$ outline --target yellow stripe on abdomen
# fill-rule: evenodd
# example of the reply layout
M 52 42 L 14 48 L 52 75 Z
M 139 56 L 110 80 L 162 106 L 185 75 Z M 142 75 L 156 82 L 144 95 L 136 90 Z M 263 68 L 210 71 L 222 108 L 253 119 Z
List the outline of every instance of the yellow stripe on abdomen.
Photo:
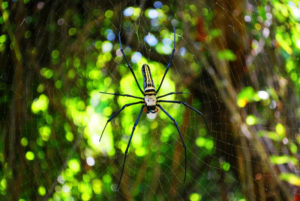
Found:
M 146 79 L 147 87 L 154 87 L 153 84 L 152 80 L 149 66 L 145 66 L 145 71 Z
M 153 81 L 150 68 L 147 64 L 144 64 L 142 67 L 143 78 L 144 80 L 143 84 L 145 92 L 150 91 L 156 92 L 155 91 L 154 83 Z
M 147 86 L 151 86 L 152 84 L 151 76 L 149 71 L 149 67 L 147 65 L 145 68 L 146 80 Z

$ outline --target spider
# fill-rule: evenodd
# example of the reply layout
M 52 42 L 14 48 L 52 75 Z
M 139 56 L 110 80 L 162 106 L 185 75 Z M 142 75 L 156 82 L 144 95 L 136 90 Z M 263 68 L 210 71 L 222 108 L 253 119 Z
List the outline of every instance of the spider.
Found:
M 123 174 L 126 160 L 128 151 L 133 135 L 133 134 L 142 114 L 143 110 L 145 111 L 149 119 L 155 119 L 157 115 L 159 108 L 166 114 L 175 125 L 177 130 L 179 134 L 180 139 L 185 152 L 185 167 L 184 182 L 186 178 L 186 167 L 187 162 L 186 155 L 187 155 L 185 142 L 180 130 L 176 121 L 159 103 L 169 103 L 182 104 L 187 107 L 194 111 L 203 118 L 204 121 L 207 128 L 207 123 L 202 113 L 198 110 L 187 104 L 186 102 L 182 101 L 164 100 L 160 100 L 161 98 L 175 94 L 182 94 L 185 92 L 171 92 L 163 95 L 157 96 L 162 85 L 165 77 L 170 67 L 175 51 L 175 27 L 173 27 L 174 37 L 174 43 L 173 48 L 170 59 L 161 81 L 157 90 L 155 90 L 155 86 L 152 77 L 149 65 L 143 64 L 142 68 L 143 82 L 143 86 L 144 90 L 142 90 L 138 82 L 134 72 L 123 50 L 121 41 L 120 32 L 118 34 L 119 43 L 120 45 L 120 49 L 129 69 L 131 72 L 140 91 L 144 97 L 140 97 L 127 94 L 101 92 L 99 93 L 117 96 L 124 96 L 142 100 L 140 101 L 126 104 L 120 109 L 111 115 L 107 121 L 104 127 L 100 137 L 100 142 L 103 135 L 105 129 L 109 122 L 113 119 L 123 110 L 127 107 L 138 104 L 142 104 L 140 111 L 132 129 L 132 130 L 125 152 L 124 160 L 123 161 L 121 173 L 118 184 L 117 189 L 119 189 Z

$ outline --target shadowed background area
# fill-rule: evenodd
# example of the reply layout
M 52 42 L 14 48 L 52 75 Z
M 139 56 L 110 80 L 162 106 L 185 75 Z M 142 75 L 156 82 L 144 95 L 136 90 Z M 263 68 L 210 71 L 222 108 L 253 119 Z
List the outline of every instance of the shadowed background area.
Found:
M 38 1 L 28 0 L 0 1 L 0 62 L 0 200 L 23 201 L 40 200 L 94 200 L 199 201 L 203 200 L 240 201 L 263 201 L 300 200 L 300 146 L 300 94 L 299 61 L 300 51 L 300 4 L 297 0 L 247 1 L 223 0 L 162 1 L 142 0 L 64 0 Z M 122 55 L 118 38 L 119 30 L 124 51 L 141 86 L 143 81 L 141 68 L 144 63 L 150 66 L 154 84 L 157 89 L 170 58 L 173 46 L 173 26 L 176 30 L 175 41 L 176 49 L 170 69 L 158 95 L 176 91 L 189 92 L 162 98 L 166 100 L 183 100 L 203 113 L 208 125 L 195 113 L 182 105 L 160 103 L 177 122 L 187 145 L 187 175 L 184 183 L 184 151 L 176 128 L 171 120 L 160 110 L 155 120 L 149 120 L 143 112 L 130 146 L 120 190 L 116 191 L 125 151 L 133 125 L 139 113 L 140 105 L 128 107 L 108 124 L 100 142 L 101 132 L 110 116 L 124 105 L 137 101 L 129 97 L 118 97 L 98 92 L 119 93 L 142 96 Z

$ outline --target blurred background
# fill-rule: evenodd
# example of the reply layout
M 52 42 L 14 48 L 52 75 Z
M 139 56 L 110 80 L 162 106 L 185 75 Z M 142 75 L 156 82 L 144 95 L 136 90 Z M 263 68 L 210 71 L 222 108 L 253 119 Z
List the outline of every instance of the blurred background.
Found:
M 233 201 L 275 201 L 300 200 L 299 146 L 300 142 L 300 80 L 299 76 L 300 50 L 300 4 L 298 0 L 246 1 L 224 0 L 181 0 L 100 0 L 50 0 L 44 1 L 22 0 L 0 0 L 0 58 L 1 62 L 0 77 L 0 200 L 23 201 L 98 200 L 195 201 L 210 200 Z M 150 120 L 143 114 L 135 131 L 128 155 L 120 190 L 115 191 L 120 176 L 124 154 L 132 128 L 140 110 L 140 106 L 132 106 L 125 109 L 108 125 L 101 141 L 99 139 L 106 122 L 112 114 L 125 104 L 137 101 L 128 97 L 118 97 L 98 93 L 102 91 L 113 93 L 123 93 L 141 96 L 133 77 L 122 56 L 117 36 L 120 30 L 123 48 L 140 84 L 142 80 L 141 66 L 146 63 L 150 66 L 154 82 L 158 86 L 169 61 L 173 46 L 173 25 L 176 30 L 176 51 L 169 71 L 159 94 L 177 91 L 190 92 L 182 95 L 173 95 L 164 99 L 185 101 L 202 112 L 207 122 L 207 128 L 201 117 L 181 104 L 161 104 L 177 121 L 187 146 L 187 177 L 184 183 L 184 152 L 176 128 L 170 119 L 160 110 L 155 120 Z

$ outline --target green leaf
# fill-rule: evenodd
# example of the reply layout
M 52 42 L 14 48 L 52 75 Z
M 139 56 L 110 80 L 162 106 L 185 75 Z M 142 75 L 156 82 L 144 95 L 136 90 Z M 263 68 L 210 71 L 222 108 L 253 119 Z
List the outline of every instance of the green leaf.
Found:
M 283 136 L 278 135 L 278 133 L 272 131 L 260 130 L 258 133 L 259 136 L 262 137 L 266 137 L 271 139 L 275 141 L 280 141 L 285 137 Z
M 44 196 L 46 194 L 46 190 L 44 186 L 39 186 L 38 191 L 39 195 Z
M 41 94 L 38 99 L 35 99 L 32 104 L 31 107 L 32 112 L 36 114 L 41 111 L 46 111 L 48 109 L 49 101 L 48 97 L 46 95 L 42 94 Z
M 190 201 L 201 201 L 202 200 L 202 196 L 200 194 L 196 193 L 192 193 L 190 196 Z
M 218 52 L 218 58 L 221 60 L 225 60 L 232 61 L 236 60 L 236 56 L 235 55 L 231 50 L 227 49 L 228 50 L 222 50 Z
M 259 122 L 258 118 L 253 115 L 248 115 L 246 119 L 246 123 L 249 125 L 254 125 L 258 123 Z
M 293 165 L 297 165 L 298 161 L 295 157 L 290 156 L 286 155 L 278 156 L 272 155 L 270 158 L 270 159 L 272 163 L 277 165 L 281 164 L 292 163 Z
M 275 129 L 277 134 L 278 134 L 283 137 L 284 137 L 286 132 L 285 133 L 285 128 L 281 123 L 277 123 Z
M 33 160 L 34 160 L 35 156 L 35 154 L 31 151 L 27 151 L 25 155 L 26 159 L 30 161 Z
M 80 164 L 78 160 L 76 159 L 71 159 L 70 161 L 69 159 L 68 166 L 72 171 L 76 173 L 80 171 L 81 167 L 80 169 Z
M 240 107 L 245 107 L 248 103 L 253 101 L 255 100 L 254 98 L 256 94 L 255 90 L 251 87 L 250 86 L 243 88 L 239 93 L 237 96 L 237 105 Z
M 286 181 L 291 184 L 293 185 L 298 186 L 300 187 L 300 177 L 297 176 L 297 175 L 290 173 L 282 173 L 281 175 L 280 173 L 280 178 L 285 181 Z

